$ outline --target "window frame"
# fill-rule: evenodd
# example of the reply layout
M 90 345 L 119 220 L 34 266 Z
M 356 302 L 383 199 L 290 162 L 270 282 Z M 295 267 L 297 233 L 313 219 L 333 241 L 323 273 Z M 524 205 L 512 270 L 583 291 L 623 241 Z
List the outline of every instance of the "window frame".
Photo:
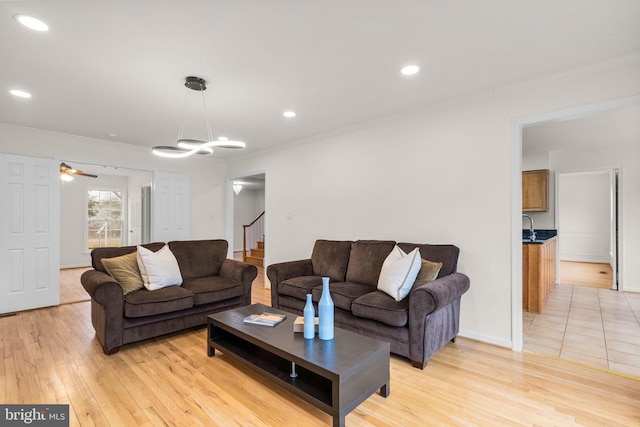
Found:
M 126 246 L 128 243 L 128 235 L 126 231 L 128 225 L 127 221 L 128 217 L 127 211 L 128 207 L 128 194 L 127 189 L 120 186 L 96 185 L 86 184 L 83 192 L 84 196 L 83 208 L 84 212 L 83 219 L 84 217 L 83 234 L 83 245 L 85 253 L 89 253 L 93 250 L 89 246 L 89 232 L 88 228 L 89 220 L 88 208 L 89 196 L 89 191 L 103 191 L 118 192 L 122 194 L 121 220 L 122 224 L 121 233 L 121 246 Z

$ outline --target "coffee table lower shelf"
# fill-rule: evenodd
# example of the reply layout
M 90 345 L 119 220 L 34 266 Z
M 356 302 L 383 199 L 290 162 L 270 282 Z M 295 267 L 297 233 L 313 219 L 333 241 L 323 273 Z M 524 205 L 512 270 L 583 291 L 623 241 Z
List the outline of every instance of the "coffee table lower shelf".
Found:
M 312 341 L 301 340 L 304 344 L 314 347 L 308 353 L 326 352 L 317 358 L 302 358 L 272 346 L 268 343 L 230 327 L 224 323 L 218 322 L 210 316 L 208 320 L 208 330 L 207 345 L 209 358 L 214 356 L 216 349 L 245 366 L 271 380 L 285 389 L 323 411 L 333 416 L 333 426 L 344 426 L 345 418 L 347 414 L 379 389 L 382 396 L 387 397 L 389 393 L 389 349 L 369 355 L 363 354 L 364 361 L 344 372 L 337 373 L 320 365 L 335 356 L 325 354 L 329 350 L 333 352 L 332 342 Z M 266 328 L 260 325 L 253 328 Z
M 216 348 L 231 358 L 273 380 L 283 387 L 306 400 L 325 412 L 331 412 L 332 401 L 331 396 L 331 381 L 306 369 L 299 365 L 295 367 L 297 377 L 292 377 L 292 362 L 236 337 L 224 337 L 211 342 L 212 349 Z

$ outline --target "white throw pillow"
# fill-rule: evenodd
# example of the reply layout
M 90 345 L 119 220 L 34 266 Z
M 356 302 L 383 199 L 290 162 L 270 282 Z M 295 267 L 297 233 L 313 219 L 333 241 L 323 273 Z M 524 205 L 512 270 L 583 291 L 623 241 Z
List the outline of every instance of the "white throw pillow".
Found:
M 418 248 L 416 248 L 407 255 L 401 248 L 396 245 L 392 251 L 385 260 L 382 267 L 378 282 L 377 289 L 388 294 L 397 301 L 404 299 L 409 294 L 421 267 L 421 256 Z
M 137 261 L 144 284 L 145 288 L 151 291 L 170 286 L 181 285 L 182 279 L 177 260 L 167 244 L 158 251 L 154 252 L 141 246 L 137 246 Z

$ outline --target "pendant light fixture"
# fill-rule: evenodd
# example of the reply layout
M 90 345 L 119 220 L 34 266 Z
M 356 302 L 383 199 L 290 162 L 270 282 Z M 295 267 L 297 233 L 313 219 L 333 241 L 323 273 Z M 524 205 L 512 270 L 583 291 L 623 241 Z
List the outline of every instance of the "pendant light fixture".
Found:
M 183 112 L 183 120 L 179 130 L 176 146 L 157 146 L 153 147 L 152 152 L 157 155 L 162 157 L 177 158 L 184 158 L 194 154 L 207 155 L 213 154 L 215 148 L 242 149 L 246 147 L 245 143 L 241 141 L 219 140 L 214 140 L 213 135 L 209 121 L 204 94 L 206 87 L 206 81 L 200 77 L 188 76 L 185 81 L 186 91 Z M 203 107 L 204 111 L 207 134 L 207 140 L 190 139 L 184 137 L 184 131 L 186 120 L 186 111 L 191 91 L 196 91 L 201 93 Z

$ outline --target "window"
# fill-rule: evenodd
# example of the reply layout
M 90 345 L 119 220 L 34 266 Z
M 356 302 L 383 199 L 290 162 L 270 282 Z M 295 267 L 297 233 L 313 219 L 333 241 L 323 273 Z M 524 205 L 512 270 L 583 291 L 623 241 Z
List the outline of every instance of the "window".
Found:
M 123 192 L 112 190 L 102 190 L 88 189 L 87 210 L 88 215 L 87 228 L 88 231 L 87 238 L 88 249 L 109 246 L 122 246 L 123 242 L 122 238 L 123 232 Z

